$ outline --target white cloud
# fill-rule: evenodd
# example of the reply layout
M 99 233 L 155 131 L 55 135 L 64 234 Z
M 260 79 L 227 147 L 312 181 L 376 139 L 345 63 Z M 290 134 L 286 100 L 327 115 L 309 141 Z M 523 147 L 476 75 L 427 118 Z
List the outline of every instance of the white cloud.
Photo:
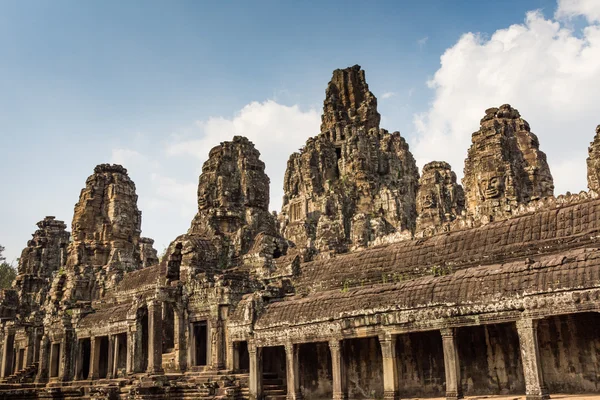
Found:
M 396 95 L 396 93 L 394 92 L 386 92 L 381 95 L 381 99 L 388 99 Z
M 426 44 L 428 40 L 428 36 L 421 38 L 417 40 L 417 44 L 418 44 L 420 48 L 423 48 Z
M 546 20 L 540 12 L 528 12 L 524 22 L 494 32 L 488 40 L 479 34 L 469 33 L 462 36 L 455 45 L 445 51 L 441 58 L 441 66 L 427 85 L 434 90 L 434 98 L 428 111 L 414 116 L 417 137 L 412 147 L 420 166 L 434 159 L 449 161 L 457 173 L 461 175 L 467 150 L 471 142 L 471 133 L 477 130 L 485 109 L 507 103 L 518 109 L 540 139 L 541 149 L 546 152 L 555 181 L 556 193 L 580 191 L 586 187 L 586 173 L 585 156 L 589 142 L 593 139 L 595 127 L 600 121 L 597 117 L 597 106 L 600 102 L 600 26 L 590 24 L 580 32 L 569 30 L 557 20 Z M 560 5 L 565 10 L 574 10 L 564 5 L 570 2 L 562 1 Z M 588 15 L 593 15 L 590 7 L 586 8 Z M 588 3 L 578 2 L 582 6 Z
M 591 23 L 600 21 L 600 1 L 596 0 L 558 0 L 558 6 L 555 15 L 555 19 L 568 19 L 579 16 L 583 16 Z
M 310 136 L 314 136 L 319 133 L 320 113 L 316 110 L 303 111 L 297 106 L 285 106 L 269 100 L 264 102 L 253 102 L 245 106 L 232 118 L 215 117 L 197 123 L 199 130 L 198 134 L 186 139 L 182 139 L 168 146 L 167 153 L 172 156 L 183 155 L 193 155 L 202 162 L 206 160 L 210 149 L 222 142 L 230 140 L 236 135 L 244 136 L 251 140 L 261 153 L 261 159 L 266 165 L 266 171 L 271 180 L 271 200 L 270 209 L 280 210 L 283 193 L 283 178 L 289 156 L 300 148 Z

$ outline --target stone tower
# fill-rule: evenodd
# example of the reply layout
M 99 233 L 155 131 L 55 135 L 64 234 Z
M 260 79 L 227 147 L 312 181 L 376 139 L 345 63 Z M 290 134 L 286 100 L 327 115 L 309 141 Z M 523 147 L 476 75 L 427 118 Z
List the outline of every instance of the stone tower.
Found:
M 369 91 L 364 72 L 358 65 L 341 70 L 335 70 L 326 90 L 322 120 L 321 132 L 317 137 L 309 139 L 301 152 L 290 155 L 284 179 L 284 202 L 280 219 L 283 235 L 300 248 L 315 251 L 343 252 L 353 247 L 366 245 L 375 238 L 397 231 L 414 229 L 416 217 L 415 198 L 418 185 L 418 171 L 413 157 L 406 142 L 398 132 L 391 133 L 379 127 L 380 117 L 375 96 Z
M 120 165 L 101 164 L 95 167 L 94 172 L 86 181 L 86 185 L 80 194 L 79 200 L 75 206 L 72 228 L 73 241 L 69 244 L 65 279 L 55 279 L 56 291 L 65 293 L 66 297 L 72 300 L 91 300 L 98 297 L 104 290 L 112 286 L 124 272 L 135 270 L 142 267 L 140 253 L 141 213 L 137 206 L 137 198 L 135 185 L 129 177 L 125 168 Z M 60 297 L 59 292 L 55 296 Z
M 421 231 L 428 228 L 436 228 L 441 226 L 454 220 L 462 214 L 464 210 L 465 201 L 463 187 L 457 183 L 456 175 L 452 170 L 448 163 L 440 161 L 434 161 L 424 165 L 419 184 L 419 189 L 416 204 L 418 217 L 417 218 L 417 231 Z
M 260 232 L 273 240 L 279 236 L 274 216 L 268 211 L 270 181 L 265 172 L 265 165 L 260 159 L 260 153 L 246 137 L 235 136 L 232 141 L 223 142 L 210 151 L 209 158 L 204 164 L 199 178 L 198 195 L 198 211 L 187 234 L 200 236 L 213 242 L 218 249 L 222 261 L 226 266 L 235 258 L 245 255 L 255 245 L 254 240 Z
M 593 140 L 590 144 L 588 151 L 589 155 L 586 161 L 587 163 L 587 173 L 588 189 L 598 192 L 600 188 L 600 124 L 596 128 L 596 133 Z
M 530 130 L 529 124 L 522 118 L 517 110 L 506 104 L 499 107 L 486 110 L 486 115 L 481 121 L 481 128 L 472 135 L 472 144 L 468 151 L 464 172 L 463 185 L 465 192 L 468 213 L 476 219 L 487 221 L 508 218 L 518 205 L 537 199 L 553 195 L 553 179 L 547 163 L 545 154 L 539 150 L 539 140 Z

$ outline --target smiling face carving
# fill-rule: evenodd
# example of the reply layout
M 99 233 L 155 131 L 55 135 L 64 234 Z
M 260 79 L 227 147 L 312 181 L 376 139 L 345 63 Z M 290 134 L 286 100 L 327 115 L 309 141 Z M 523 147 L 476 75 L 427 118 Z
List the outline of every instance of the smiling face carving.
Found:
M 504 192 L 505 182 L 505 178 L 503 173 L 499 172 L 494 172 L 490 173 L 484 174 L 480 177 L 479 184 L 479 189 L 481 196 L 483 200 L 492 199 L 500 197 Z

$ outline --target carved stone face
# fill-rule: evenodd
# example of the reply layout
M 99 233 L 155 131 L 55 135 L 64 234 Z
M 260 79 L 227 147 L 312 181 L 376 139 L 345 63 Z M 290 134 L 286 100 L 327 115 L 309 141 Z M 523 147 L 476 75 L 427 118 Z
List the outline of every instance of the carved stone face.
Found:
M 435 197 L 433 193 L 429 192 L 424 195 L 422 202 L 422 208 L 425 209 L 435 208 L 437 206 L 437 202 Z
M 493 172 L 491 173 L 483 174 L 479 181 L 479 189 L 483 200 L 491 199 L 500 197 L 504 192 L 505 183 L 505 179 L 503 174 L 499 172 Z
M 210 193 L 208 189 L 204 187 L 204 189 L 199 195 L 198 200 L 198 204 L 200 209 L 205 209 L 209 207 L 209 201 Z

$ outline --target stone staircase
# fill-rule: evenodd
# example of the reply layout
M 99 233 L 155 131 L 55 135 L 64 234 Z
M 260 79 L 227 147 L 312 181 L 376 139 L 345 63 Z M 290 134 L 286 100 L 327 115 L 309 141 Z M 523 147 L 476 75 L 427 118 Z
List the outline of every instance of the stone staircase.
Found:
M 34 379 L 38 369 L 38 362 L 36 362 L 23 369 L 5 378 L 2 382 L 9 384 L 20 383 L 32 381 Z
M 263 392 L 265 400 L 286 400 L 287 396 L 287 388 L 285 382 L 275 373 L 263 373 Z
M 81 400 L 157 400 L 161 399 L 178 400 L 249 400 L 248 373 L 232 373 L 228 371 L 208 371 L 182 373 L 169 373 L 158 375 L 138 374 L 130 375 L 124 378 L 74 381 L 65 382 L 53 381 L 46 384 L 36 384 L 8 382 L 0 383 L 0 387 L 7 393 L 11 393 L 10 400 L 46 399 Z M 268 383 L 272 386 L 282 382 L 268 375 Z M 271 388 L 273 395 L 280 395 L 276 388 Z M 271 400 L 285 400 L 279 397 L 272 397 Z

